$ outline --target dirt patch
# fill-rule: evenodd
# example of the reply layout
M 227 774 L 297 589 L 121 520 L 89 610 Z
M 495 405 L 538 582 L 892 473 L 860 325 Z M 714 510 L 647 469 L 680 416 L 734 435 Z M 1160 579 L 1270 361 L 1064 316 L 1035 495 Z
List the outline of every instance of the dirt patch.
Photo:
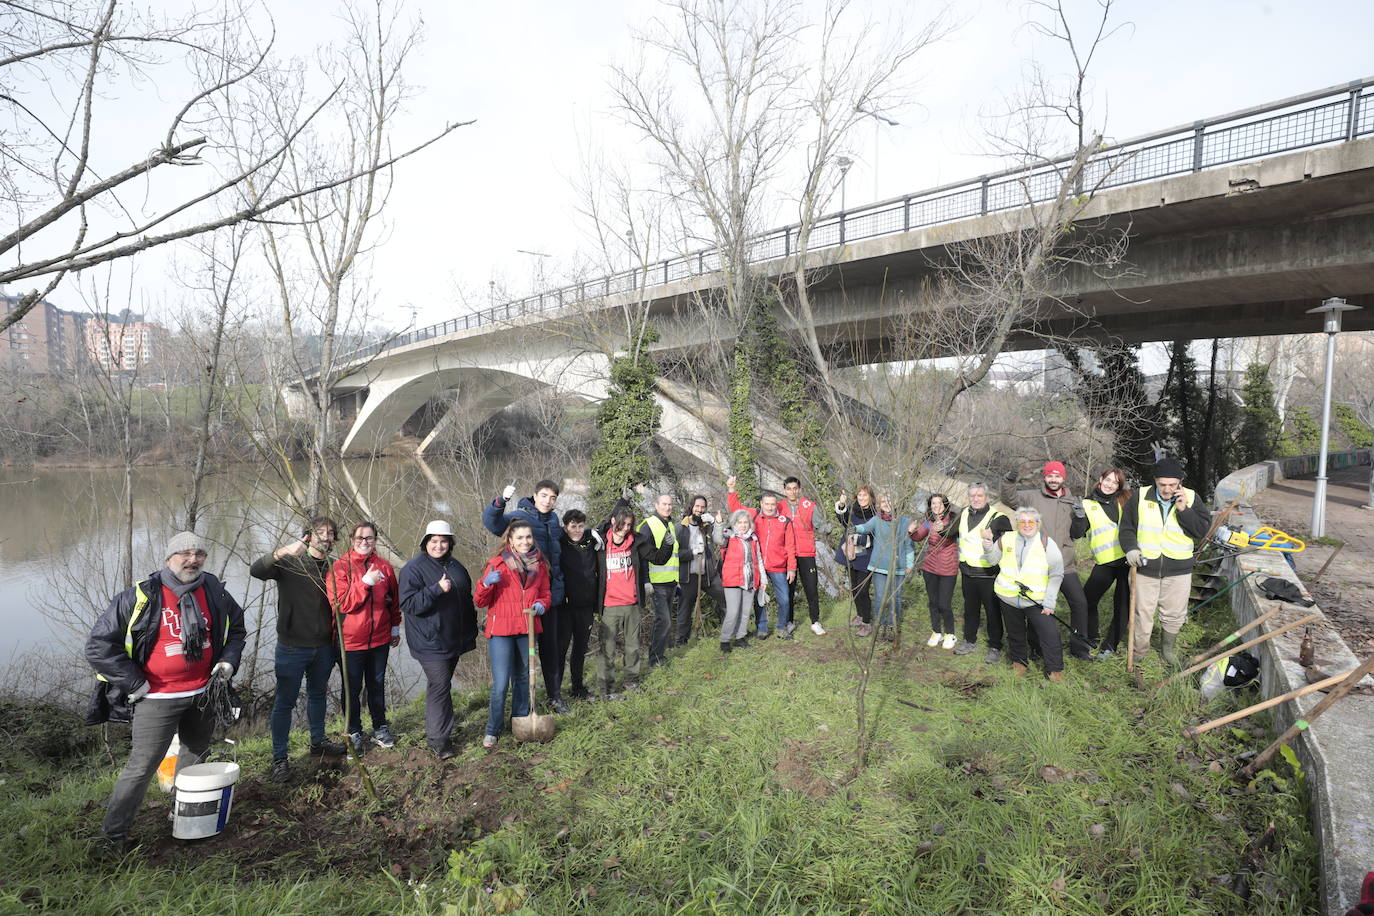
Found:
M 515 819 L 518 802 L 505 787 L 523 784 L 514 776 L 515 759 L 499 752 L 470 760 L 441 762 L 425 749 L 370 752 L 364 760 L 377 796 L 368 791 L 361 767 L 340 762 L 293 760 L 293 780 L 281 785 L 267 781 L 264 774 L 248 774 L 237 783 L 229 825 L 218 838 L 183 842 L 170 836 L 165 797 L 145 807 L 134 830 L 144 843 L 143 854 L 154 865 L 198 864 L 208 856 L 227 856 L 242 876 L 259 879 L 298 874 L 305 870 L 325 868 L 346 873 L 370 872 L 384 867 L 396 875 L 426 875 L 443 866 L 450 852 Z
M 814 798 L 823 798 L 829 796 L 836 786 L 817 771 L 823 769 L 831 754 L 819 742 L 785 739 L 777 757 L 775 772 L 779 784 L 785 789 Z
M 1367 573 L 1374 561 L 1374 510 L 1360 508 L 1367 499 L 1368 468 L 1345 468 L 1330 474 L 1326 512 L 1326 534 L 1345 543 L 1333 560 L 1334 547 L 1310 543 L 1310 526 L 1315 480 L 1295 479 L 1279 482 L 1258 494 L 1254 500 L 1255 513 L 1269 525 L 1309 541 L 1306 551 L 1293 555 L 1294 566 L 1329 620 L 1357 657 L 1363 658 L 1374 652 L 1374 585 Z M 1315 586 L 1311 582 L 1329 558 L 1331 563 Z
M 976 699 L 987 689 L 993 685 L 991 681 L 971 677 L 966 674 L 955 674 L 943 678 L 941 683 L 965 699 Z

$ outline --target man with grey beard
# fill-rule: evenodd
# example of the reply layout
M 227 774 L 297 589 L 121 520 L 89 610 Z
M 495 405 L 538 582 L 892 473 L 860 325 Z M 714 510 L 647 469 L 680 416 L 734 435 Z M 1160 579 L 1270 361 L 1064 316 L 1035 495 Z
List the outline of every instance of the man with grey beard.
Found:
M 212 678 L 230 679 L 238 666 L 245 642 L 244 611 L 215 576 L 202 570 L 207 557 L 205 542 L 194 532 L 180 532 L 167 543 L 165 565 L 116 597 L 95 622 L 85 647 L 85 657 L 105 684 L 110 705 L 128 704 L 133 707 L 131 753 L 110 796 L 102 828 L 105 842 L 118 853 L 131 847 L 129 832 L 140 804 L 174 734 L 181 740 L 176 769 L 202 762 L 208 752 L 214 721 L 204 697 Z

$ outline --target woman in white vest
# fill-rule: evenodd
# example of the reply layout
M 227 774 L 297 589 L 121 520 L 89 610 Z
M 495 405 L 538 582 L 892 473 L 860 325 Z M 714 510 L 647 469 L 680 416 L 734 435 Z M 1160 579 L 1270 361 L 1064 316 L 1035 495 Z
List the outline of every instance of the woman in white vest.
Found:
M 1051 681 L 1063 681 L 1063 651 L 1054 611 L 1064 573 L 1062 556 L 1058 546 L 1040 530 L 1040 514 L 1038 510 L 1022 506 L 1015 511 L 1016 530 L 994 538 L 990 530 L 984 534 L 985 558 L 1000 568 L 993 587 L 999 601 L 1013 672 L 1018 678 L 1027 672 L 1029 658 L 1027 631 L 1033 629 L 1039 639 L 1046 674 Z
M 1127 633 L 1130 600 L 1129 569 L 1119 538 L 1119 524 L 1124 508 L 1134 494 L 1126 486 L 1127 476 L 1121 468 L 1111 468 L 1101 474 L 1094 489 L 1082 502 L 1089 525 L 1088 539 L 1095 563 L 1083 587 L 1088 607 L 1086 636 L 1096 643 L 1099 633 L 1099 605 L 1102 598 L 1115 585 L 1112 616 L 1097 646 L 1100 658 L 1112 657 Z

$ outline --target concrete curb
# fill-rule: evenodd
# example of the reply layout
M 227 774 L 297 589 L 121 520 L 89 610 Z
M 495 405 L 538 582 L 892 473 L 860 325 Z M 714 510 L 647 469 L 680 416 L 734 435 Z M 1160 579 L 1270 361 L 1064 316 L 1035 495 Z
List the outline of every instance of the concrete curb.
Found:
M 1293 744 L 1303 766 L 1309 792 L 1310 808 L 1320 847 L 1322 913 L 1341 916 L 1359 899 L 1361 883 L 1367 871 L 1374 870 L 1374 782 L 1369 778 L 1371 753 L 1374 749 L 1374 697 L 1350 694 L 1333 706 Z M 1238 623 L 1246 623 L 1276 606 L 1288 608 L 1263 628 L 1267 631 L 1319 608 L 1308 609 L 1264 598 L 1257 583 L 1271 576 L 1294 582 L 1306 595 L 1306 590 L 1281 555 L 1260 552 L 1243 555 L 1225 563 L 1225 571 L 1232 581 L 1253 570 L 1257 573 L 1232 591 L 1232 607 Z M 1231 527 L 1248 528 L 1262 524 L 1245 502 L 1278 479 L 1315 473 L 1316 456 L 1264 462 L 1237 471 L 1218 484 L 1215 498 L 1220 506 L 1235 498 L 1243 504 L 1229 523 Z M 1296 630 L 1257 646 L 1262 672 L 1262 688 L 1266 696 L 1274 696 L 1307 684 L 1306 671 L 1297 662 L 1301 633 Z M 1331 675 L 1347 671 L 1361 663 L 1323 617 L 1313 627 L 1316 666 Z M 1324 694 L 1314 693 L 1274 708 L 1275 729 L 1285 729 L 1319 702 Z M 1370 449 L 1331 455 L 1331 468 L 1369 464 Z

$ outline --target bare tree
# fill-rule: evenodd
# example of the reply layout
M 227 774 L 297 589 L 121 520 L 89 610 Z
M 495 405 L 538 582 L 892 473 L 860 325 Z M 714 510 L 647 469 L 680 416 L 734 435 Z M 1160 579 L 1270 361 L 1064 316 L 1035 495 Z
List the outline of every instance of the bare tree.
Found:
M 1348 336 L 1336 364 L 1340 373 L 1333 378 L 1333 394 L 1342 402 L 1349 405 L 1361 422 L 1370 429 L 1374 429 L 1374 333 L 1364 332 Z M 1374 464 L 1372 462 L 1369 475 L 1367 507 L 1374 510 Z

